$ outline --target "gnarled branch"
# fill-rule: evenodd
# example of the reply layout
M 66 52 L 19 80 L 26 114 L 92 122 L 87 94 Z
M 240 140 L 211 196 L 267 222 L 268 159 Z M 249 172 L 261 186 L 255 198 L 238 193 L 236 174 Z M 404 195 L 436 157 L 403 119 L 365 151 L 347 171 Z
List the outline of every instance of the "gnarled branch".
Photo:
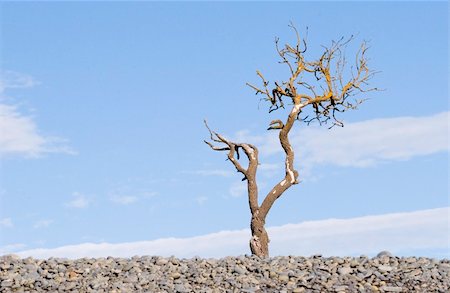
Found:
M 352 101 L 348 99 L 358 93 L 379 90 L 375 88 L 367 88 L 368 82 L 377 72 L 369 69 L 366 54 L 368 47 L 366 42 L 362 43 L 356 57 L 355 64 L 351 69 L 351 78 L 345 80 L 344 71 L 347 62 L 343 51 L 352 40 L 353 36 L 347 39 L 342 38 L 337 41 L 333 41 L 329 47 L 323 46 L 324 51 L 318 60 L 308 61 L 305 55 L 307 49 L 306 38 L 301 39 L 295 26 L 291 22 L 290 27 L 294 30 L 296 37 L 296 45 L 287 44 L 281 48 L 279 44 L 279 38 L 274 39 L 277 52 L 281 59 L 280 63 L 288 65 L 290 76 L 282 83 L 274 82 L 272 89 L 261 72 L 257 70 L 257 74 L 263 81 L 263 88 L 247 83 L 257 94 L 264 94 L 267 100 L 271 102 L 269 113 L 284 107 L 283 98 L 291 99 L 295 106 L 295 99 L 299 99 L 301 104 L 311 105 L 311 112 L 302 118 L 299 112 L 297 119 L 308 124 L 316 120 L 321 124 L 331 120 L 332 124 L 330 128 L 336 125 L 343 126 L 343 122 L 337 118 L 336 114 L 355 108 L 365 100 L 356 100 Z M 309 75 L 318 83 L 313 86 L 308 80 Z M 302 93 L 302 88 L 308 91 Z
M 210 134 L 210 138 L 212 142 L 204 141 L 212 149 L 218 151 L 228 151 L 227 158 L 233 164 L 237 171 L 244 175 L 243 181 L 247 179 L 249 202 L 249 204 L 252 214 L 258 209 L 258 193 L 256 181 L 256 174 L 258 163 L 258 149 L 254 145 L 246 143 L 237 143 L 227 139 L 218 133 L 211 130 L 205 120 L 203 121 Z M 249 162 L 247 168 L 244 168 L 239 161 L 240 157 L 239 153 L 239 149 L 242 149 L 247 157 Z M 223 146 L 214 145 L 214 143 L 218 144 Z

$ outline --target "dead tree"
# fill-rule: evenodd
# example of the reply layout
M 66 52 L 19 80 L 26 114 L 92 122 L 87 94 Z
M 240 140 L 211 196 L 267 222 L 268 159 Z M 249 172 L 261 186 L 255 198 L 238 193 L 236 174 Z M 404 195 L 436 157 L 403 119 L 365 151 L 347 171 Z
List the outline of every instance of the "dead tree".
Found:
M 356 54 L 355 63 L 344 78 L 344 68 L 347 63 L 343 52 L 353 37 L 332 42 L 330 46 L 323 47 L 324 51 L 317 60 L 307 62 L 305 54 L 307 47 L 306 38 L 301 39 L 296 28 L 290 24 L 296 36 L 296 42 L 295 46 L 287 44 L 280 49 L 278 37 L 275 41 L 275 46 L 282 63 L 289 67 L 289 78 L 281 82 L 274 82 L 273 86 L 269 88 L 270 84 L 260 71 L 256 72 L 262 82 L 261 88 L 248 83 L 247 85 L 269 102 L 269 113 L 286 107 L 283 100 L 291 102 L 287 118 L 284 123 L 281 119 L 272 120 L 267 130 L 274 130 L 279 131 L 279 140 L 285 154 L 285 175 L 269 192 L 259 205 L 258 190 L 256 179 L 257 168 L 259 164 L 258 157 L 258 149 L 252 144 L 234 142 L 211 130 L 205 121 L 206 126 L 210 133 L 210 141 L 205 141 L 214 151 L 228 151 L 228 159 L 242 175 L 247 184 L 249 205 L 251 213 L 251 220 L 250 224 L 252 236 L 250 242 L 251 253 L 260 257 L 269 257 L 268 246 L 269 238 L 265 228 L 265 221 L 268 213 L 275 201 L 288 189 L 292 186 L 299 183 L 299 173 L 294 167 L 294 151 L 289 141 L 288 135 L 296 121 L 302 121 L 308 125 L 315 120 L 321 124 L 331 123 L 330 128 L 336 125 L 343 127 L 343 122 L 336 117 L 337 113 L 356 108 L 363 100 L 350 100 L 349 98 L 358 93 L 376 90 L 376 88 L 367 88 L 368 82 L 376 72 L 368 69 L 366 54 L 368 47 L 364 41 Z M 240 162 L 240 150 L 248 157 L 248 166 L 244 167 Z

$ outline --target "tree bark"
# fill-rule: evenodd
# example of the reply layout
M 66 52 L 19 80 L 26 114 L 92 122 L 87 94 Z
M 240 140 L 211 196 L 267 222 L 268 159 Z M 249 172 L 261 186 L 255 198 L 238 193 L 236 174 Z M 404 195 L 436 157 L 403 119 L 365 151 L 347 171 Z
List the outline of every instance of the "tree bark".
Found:
M 299 183 L 298 176 L 298 171 L 294 169 L 294 152 L 288 136 L 296 120 L 300 120 L 308 124 L 316 119 L 321 125 L 331 119 L 334 125 L 343 126 L 343 122 L 336 118 L 335 113 L 357 108 L 355 107 L 363 101 L 350 102 L 346 99 L 356 93 L 377 90 L 376 88 L 363 89 L 369 79 L 376 73 L 368 69 L 365 54 L 367 50 L 366 44 L 363 43 L 356 57 L 355 71 L 349 81 L 345 82 L 343 72 L 346 63 L 342 52 L 352 37 L 347 40 L 341 38 L 338 42 L 333 41 L 330 47 L 326 49 L 318 61 L 306 61 L 304 54 L 307 48 L 305 39 L 301 40 L 297 29 L 291 25 L 297 36 L 297 42 L 295 46 L 287 44 L 281 49 L 278 45 L 278 37 L 275 42 L 277 51 L 282 60 L 281 62 L 288 66 L 291 74 L 289 79 L 280 83 L 275 82 L 275 88 L 271 88 L 261 72 L 257 71 L 257 75 L 261 78 L 263 86 L 259 87 L 247 83 L 256 93 L 266 97 L 262 99 L 271 102 L 269 113 L 285 107 L 282 99 L 287 98 L 292 100 L 293 106 L 285 123 L 280 120 L 275 120 L 271 122 L 268 130 L 279 130 L 279 141 L 285 153 L 285 177 L 271 189 L 259 206 L 258 191 L 256 181 L 256 172 L 258 164 L 258 149 L 251 144 L 231 142 L 216 132 L 211 131 L 205 121 L 206 126 L 210 132 L 211 142 L 205 141 L 214 151 L 228 151 L 228 160 L 235 166 L 236 170 L 244 175 L 243 180 L 247 180 L 248 198 L 251 215 L 251 232 L 250 247 L 252 254 L 262 258 L 269 257 L 268 247 L 269 238 L 265 228 L 266 216 L 276 200 L 291 186 Z M 243 150 L 249 162 L 246 169 L 239 162 L 239 150 Z M 310 85 L 301 77 L 304 73 L 314 77 L 318 85 Z M 304 118 L 300 118 L 301 110 L 310 104 L 311 113 Z M 308 90 L 311 94 L 299 93 L 298 87 Z M 214 143 L 222 145 L 217 147 Z M 319 88 L 323 91 L 318 92 Z
M 300 97 L 292 99 L 294 100 L 294 106 L 285 124 L 278 120 L 271 123 L 276 125 L 276 127 L 280 129 L 279 138 L 281 144 L 286 154 L 285 165 L 285 177 L 276 185 L 272 189 L 267 195 L 259 208 L 254 213 L 252 210 L 251 229 L 252 236 L 250 242 L 250 247 L 252 254 L 262 258 L 268 257 L 269 255 L 268 245 L 270 241 L 264 226 L 267 215 L 274 202 L 291 186 L 298 183 L 298 171 L 294 169 L 294 153 L 289 141 L 288 135 L 293 125 L 300 110 L 304 105 L 300 103 Z
M 252 254 L 257 256 L 261 258 L 265 258 L 269 256 L 269 251 L 268 246 L 269 242 L 269 238 L 264 226 L 265 224 L 265 219 L 261 219 L 259 216 L 259 210 L 252 214 L 251 224 L 250 224 L 252 236 L 250 240 L 250 249 Z
M 251 215 L 250 227 L 252 236 L 250 240 L 250 247 L 252 254 L 262 258 L 269 257 L 269 251 L 268 246 L 270 241 L 265 227 L 265 220 L 270 209 L 276 200 L 291 186 L 298 183 L 298 172 L 294 168 L 294 153 L 289 141 L 288 135 L 296 119 L 299 112 L 305 105 L 301 103 L 301 97 L 297 96 L 293 98 L 294 105 L 287 119 L 286 124 L 283 124 L 281 120 L 272 121 L 270 129 L 280 129 L 279 137 L 280 143 L 286 155 L 285 164 L 285 176 L 279 183 L 274 186 L 264 199 L 261 205 L 258 204 L 258 190 L 256 182 L 256 174 L 258 163 L 258 150 L 254 145 L 243 143 L 236 143 L 228 140 L 218 133 L 211 131 L 205 121 L 206 126 L 210 132 L 212 142 L 225 144 L 227 147 L 218 147 L 206 141 L 205 141 L 213 150 L 224 151 L 228 151 L 228 160 L 235 166 L 236 170 L 246 176 L 242 179 L 247 181 L 248 198 Z M 247 168 L 244 168 L 239 162 L 239 149 L 243 150 L 249 161 Z

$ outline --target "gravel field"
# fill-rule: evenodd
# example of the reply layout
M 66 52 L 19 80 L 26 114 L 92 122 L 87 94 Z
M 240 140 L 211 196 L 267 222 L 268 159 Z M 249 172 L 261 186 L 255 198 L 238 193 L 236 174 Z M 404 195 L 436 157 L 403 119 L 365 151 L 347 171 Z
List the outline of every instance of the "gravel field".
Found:
M 377 257 L 369 258 L 365 256 L 355 257 L 323 257 L 319 255 L 308 257 L 285 256 L 262 259 L 251 256 L 227 257 L 220 259 L 208 259 L 196 258 L 188 259 L 166 258 L 154 256 L 147 256 L 128 258 L 86 258 L 74 260 L 58 258 L 52 258 L 44 260 L 29 258 L 22 259 L 14 255 L 0 256 L 0 292 L 177 292 L 446 292 L 450 292 L 450 260 L 434 259 L 419 257 L 396 257 L 387 252 L 381 252 Z

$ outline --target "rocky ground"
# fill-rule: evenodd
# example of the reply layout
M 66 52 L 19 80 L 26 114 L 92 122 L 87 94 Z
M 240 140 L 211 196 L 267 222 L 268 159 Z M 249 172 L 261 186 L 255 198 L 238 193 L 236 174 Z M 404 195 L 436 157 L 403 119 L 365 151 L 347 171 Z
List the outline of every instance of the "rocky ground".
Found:
M 384 252 L 373 258 L 363 256 L 354 258 L 350 257 L 329 257 L 313 256 L 308 258 L 291 256 L 260 259 L 251 256 L 229 257 L 218 259 L 208 259 L 196 258 L 188 259 L 166 258 L 151 256 L 135 257 L 128 259 L 110 257 L 91 259 L 87 258 L 75 260 L 51 258 L 46 260 L 39 260 L 31 258 L 22 259 L 14 255 L 0 256 L 0 292 L 63 292 L 67 291 L 78 292 L 446 292 L 450 292 L 450 260 L 442 260 L 418 257 L 399 258 Z

